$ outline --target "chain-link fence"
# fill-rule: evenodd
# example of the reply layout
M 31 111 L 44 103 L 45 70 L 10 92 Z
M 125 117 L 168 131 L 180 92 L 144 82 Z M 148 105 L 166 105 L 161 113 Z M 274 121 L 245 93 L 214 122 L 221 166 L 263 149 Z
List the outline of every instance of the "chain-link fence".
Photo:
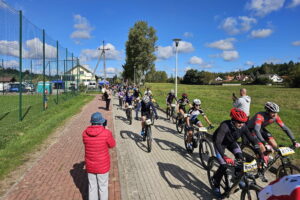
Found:
M 79 64 L 79 60 L 58 42 L 46 34 L 45 30 L 40 29 L 23 16 L 22 11 L 17 11 L 2 1 L 0 0 L 0 125 L 8 121 L 10 122 L 23 120 L 29 115 L 37 112 L 41 112 L 54 106 L 72 97 L 77 94 L 79 83 L 78 77 L 79 73 L 76 69 Z

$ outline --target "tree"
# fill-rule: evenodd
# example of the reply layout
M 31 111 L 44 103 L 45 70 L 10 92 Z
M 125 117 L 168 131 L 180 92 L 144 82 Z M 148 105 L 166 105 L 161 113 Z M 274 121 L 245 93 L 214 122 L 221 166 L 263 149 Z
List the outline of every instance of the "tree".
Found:
M 135 23 L 134 27 L 130 29 L 127 42 L 126 43 L 126 61 L 123 67 L 124 70 L 122 75 L 124 79 L 134 80 L 134 68 L 135 70 L 136 82 L 139 83 L 140 81 L 144 82 L 143 78 L 147 72 L 155 69 L 154 60 L 155 62 L 156 57 L 154 54 L 155 48 L 155 44 L 157 40 L 156 31 L 153 27 L 148 27 L 147 22 L 143 21 L 139 21 Z

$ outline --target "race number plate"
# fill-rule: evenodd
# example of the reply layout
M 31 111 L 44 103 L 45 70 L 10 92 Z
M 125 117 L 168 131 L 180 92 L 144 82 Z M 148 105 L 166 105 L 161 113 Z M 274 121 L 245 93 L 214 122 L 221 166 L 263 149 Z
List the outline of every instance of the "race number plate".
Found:
M 189 115 L 188 114 L 184 114 L 184 118 L 188 117 Z
M 131 105 L 129 105 L 128 108 L 132 109 L 134 107 Z
M 208 132 L 207 128 L 205 127 L 198 127 L 198 131 L 203 132 Z
M 245 162 L 244 165 L 244 172 L 246 172 L 253 171 L 257 169 L 257 163 L 255 159 L 251 162 Z
M 149 125 L 151 125 L 152 124 L 151 119 L 147 119 L 149 120 L 146 120 L 146 124 Z
M 176 104 L 171 104 L 171 107 L 176 107 Z
M 280 152 L 282 156 L 287 156 L 295 153 L 296 152 L 292 149 L 288 147 L 279 147 Z

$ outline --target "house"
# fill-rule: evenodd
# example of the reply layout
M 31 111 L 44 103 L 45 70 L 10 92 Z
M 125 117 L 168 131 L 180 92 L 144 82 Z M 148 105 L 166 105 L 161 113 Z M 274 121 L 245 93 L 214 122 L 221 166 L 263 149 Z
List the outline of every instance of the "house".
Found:
M 269 78 L 271 80 L 273 81 L 271 82 L 278 83 L 282 83 L 283 82 L 283 78 L 282 78 L 276 74 L 272 74 L 274 75 L 270 75 Z
M 214 80 L 217 81 L 222 81 L 224 80 L 220 77 L 218 77 Z
M 86 85 L 89 85 L 90 82 L 96 82 L 96 78 L 97 78 L 90 70 L 80 65 L 78 65 L 74 67 L 73 68 L 66 72 L 67 78 L 68 76 L 67 81 L 72 81 L 76 83 L 77 82 L 77 78 L 78 76 L 78 80 L 79 84 L 82 83 Z
M 241 81 L 245 82 L 246 81 L 250 80 L 251 78 L 247 75 L 240 75 L 240 74 L 236 76 L 235 79 Z
M 228 76 L 230 75 L 226 76 L 225 77 L 225 78 L 226 81 L 230 81 L 234 80 L 235 77 L 233 76 Z

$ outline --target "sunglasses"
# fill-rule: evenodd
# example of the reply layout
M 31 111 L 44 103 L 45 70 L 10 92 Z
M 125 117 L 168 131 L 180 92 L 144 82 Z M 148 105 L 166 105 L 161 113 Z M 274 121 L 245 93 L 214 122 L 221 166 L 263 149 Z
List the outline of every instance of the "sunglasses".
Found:
M 233 121 L 236 123 L 240 124 L 244 124 L 246 122 L 237 121 Z

